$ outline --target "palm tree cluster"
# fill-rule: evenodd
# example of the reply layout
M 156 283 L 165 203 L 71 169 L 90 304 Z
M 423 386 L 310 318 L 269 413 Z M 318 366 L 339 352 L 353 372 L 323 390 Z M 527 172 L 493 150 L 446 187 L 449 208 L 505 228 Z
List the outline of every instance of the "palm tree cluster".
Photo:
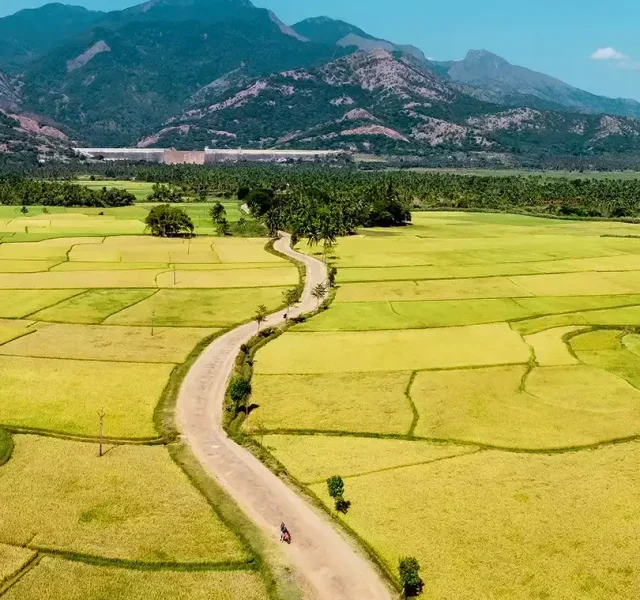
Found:
M 399 220 L 396 211 L 370 209 L 380 202 L 387 203 L 390 187 L 400 209 L 468 209 L 523 212 L 594 217 L 640 217 L 640 179 L 577 179 L 513 174 L 509 176 L 480 176 L 400 170 L 392 171 L 366 171 L 353 167 L 254 165 L 225 166 L 165 165 L 130 163 L 61 164 L 49 163 L 26 173 L 31 180 L 9 175 L 0 180 L 0 203 L 26 205 L 39 203 L 55 205 L 83 206 L 111 199 L 99 198 L 105 191 L 98 192 L 95 197 L 88 191 L 66 186 L 80 173 L 94 172 L 97 178 L 145 181 L 157 183 L 160 194 L 174 198 L 205 198 L 209 195 L 246 198 L 259 189 L 290 204 L 289 208 L 267 211 L 265 222 L 272 231 L 286 222 L 303 237 L 321 226 L 326 217 L 317 207 L 326 207 L 331 214 L 332 228 L 345 233 L 362 224 L 372 224 L 372 214 L 381 225 Z M 35 179 L 63 179 L 67 182 L 46 184 Z
M 282 188 L 257 188 L 246 195 L 245 201 L 254 217 L 263 220 L 272 236 L 279 230 L 285 230 L 291 233 L 294 239 L 307 239 L 311 246 L 322 243 L 325 257 L 335 244 L 337 237 L 352 234 L 359 226 L 397 226 L 406 224 L 411 221 L 409 203 L 399 195 L 392 182 L 382 182 L 368 185 L 359 189 L 336 188 L 331 190 L 309 185 L 288 184 Z

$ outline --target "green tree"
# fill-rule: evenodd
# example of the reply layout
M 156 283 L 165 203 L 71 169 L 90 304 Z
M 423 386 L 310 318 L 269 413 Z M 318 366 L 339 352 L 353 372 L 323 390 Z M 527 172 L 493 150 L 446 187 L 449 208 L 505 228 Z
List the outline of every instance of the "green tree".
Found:
M 28 214 L 29 210 L 24 204 L 23 204 L 20 209 L 20 212 L 24 215 Z
M 259 334 L 262 323 L 265 322 L 268 314 L 267 309 L 265 305 L 259 305 L 256 310 L 254 319 L 257 323 L 258 329 Z
M 424 586 L 424 583 L 419 575 L 420 567 L 418 560 L 413 557 L 400 558 L 398 569 L 404 597 L 409 598 L 416 597 L 422 594 Z
M 232 379 L 229 388 L 229 395 L 233 403 L 233 407 L 236 414 L 237 414 L 242 406 L 244 406 L 246 415 L 248 415 L 249 405 L 248 400 L 251 394 L 252 390 L 250 381 L 244 378 L 236 377 Z
M 146 199 L 151 202 L 176 203 L 182 203 L 183 199 L 182 195 L 178 189 L 173 185 L 167 185 L 159 183 L 155 183 L 152 188 L 152 192 Z
M 327 479 L 327 487 L 329 496 L 335 501 L 343 497 L 345 488 L 343 479 L 339 476 L 335 475 L 337 476 L 332 476 Z
M 328 285 L 330 288 L 334 288 L 336 284 L 336 280 L 338 269 L 334 266 L 330 266 L 328 270 Z
M 164 237 L 178 237 L 193 234 L 194 228 L 193 222 L 184 209 L 166 204 L 154 206 L 150 211 L 145 220 L 147 228 L 153 236 Z
M 376 227 L 374 226 L 386 227 L 404 225 L 411 222 L 411 215 L 409 203 L 401 198 L 391 180 L 384 191 L 379 186 L 375 186 L 369 191 L 371 208 L 367 223 L 368 226 Z
M 226 218 L 226 210 L 222 204 L 218 201 L 211 207 L 209 213 L 212 220 L 214 224 L 221 224 L 222 220 Z
M 217 235 L 223 237 L 231 235 L 230 225 L 226 218 L 223 217 L 217 224 L 216 229 Z
M 327 290 L 323 283 L 319 283 L 313 288 L 312 292 L 312 296 L 316 299 L 317 303 L 317 307 L 319 307 L 321 302 L 325 296 Z
M 252 215 L 258 218 L 265 216 L 271 211 L 275 203 L 275 193 L 270 189 L 259 188 L 252 191 L 247 194 L 244 199 Z
M 322 239 L 322 235 L 317 227 L 313 226 L 307 233 L 307 243 L 310 248 L 319 244 Z
M 335 509 L 339 512 L 346 514 L 350 508 L 351 502 L 344 499 L 344 494 L 345 488 L 343 479 L 339 476 L 333 476 L 327 479 L 327 485 L 329 496 L 335 501 Z

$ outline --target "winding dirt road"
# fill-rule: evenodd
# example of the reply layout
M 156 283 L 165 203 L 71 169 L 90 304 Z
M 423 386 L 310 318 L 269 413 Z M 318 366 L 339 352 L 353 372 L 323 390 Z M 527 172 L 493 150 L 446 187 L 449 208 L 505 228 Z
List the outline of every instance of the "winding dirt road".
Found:
M 281 545 L 286 558 L 307 598 L 318 600 L 391 600 L 392 593 L 371 564 L 318 510 L 308 504 L 250 453 L 229 439 L 222 427 L 222 415 L 225 392 L 240 347 L 256 333 L 256 323 L 252 322 L 241 326 L 214 341 L 197 360 L 182 384 L 177 403 L 177 420 L 184 439 L 200 462 L 252 520 L 272 539 L 279 539 L 279 524 L 284 520 L 293 534 L 292 546 Z M 310 312 L 316 308 L 316 301 L 311 295 L 311 289 L 327 279 L 326 266 L 316 259 L 291 250 L 289 236 L 283 236 L 274 246 L 278 250 L 306 266 L 306 283 L 301 303 L 290 311 L 290 317 Z M 283 312 L 269 316 L 264 326 L 275 326 L 283 323 Z

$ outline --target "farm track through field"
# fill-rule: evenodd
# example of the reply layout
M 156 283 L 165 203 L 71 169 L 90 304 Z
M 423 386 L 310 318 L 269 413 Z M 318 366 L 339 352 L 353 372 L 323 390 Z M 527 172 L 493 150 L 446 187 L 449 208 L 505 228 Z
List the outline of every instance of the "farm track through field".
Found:
M 248 323 L 233 330 L 214 341 L 197 360 L 182 384 L 177 403 L 177 420 L 181 433 L 199 461 L 265 534 L 277 540 L 279 533 L 279 524 L 284 521 L 292 532 L 293 544 L 283 547 L 287 562 L 291 565 L 306 597 L 318 600 L 390 600 L 392 593 L 370 562 L 317 509 L 313 508 L 249 452 L 230 440 L 222 426 L 223 406 L 227 384 L 241 345 L 255 335 L 256 323 Z M 290 236 L 285 236 L 275 243 L 276 250 L 305 265 L 306 277 L 304 292 L 300 304 L 288 312 L 293 317 L 315 310 L 317 304 L 310 291 L 319 283 L 327 281 L 326 266 L 316 259 L 296 252 L 290 247 Z M 266 327 L 277 326 L 285 320 L 280 312 L 270 316 L 265 323 Z

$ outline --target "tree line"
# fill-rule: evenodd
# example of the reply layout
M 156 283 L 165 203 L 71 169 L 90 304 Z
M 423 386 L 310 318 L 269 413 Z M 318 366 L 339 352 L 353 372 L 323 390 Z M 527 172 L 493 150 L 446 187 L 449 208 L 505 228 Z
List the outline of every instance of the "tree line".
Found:
M 135 196 L 127 191 L 115 188 L 95 190 L 66 181 L 58 182 L 52 182 L 33 180 L 15 176 L 0 177 L 0 205 L 29 206 L 37 205 L 44 206 L 77 207 L 122 207 L 132 205 L 135 201 Z
M 640 217 L 640 179 L 576 179 L 515 174 L 511 176 L 475 176 L 450 173 L 423 173 L 411 171 L 364 171 L 354 167 L 337 167 L 261 165 L 207 166 L 97 163 L 82 167 L 82 174 L 92 171 L 95 177 L 154 182 L 154 198 L 163 203 L 189 198 L 203 199 L 212 195 L 230 198 L 257 190 L 270 190 L 279 201 L 280 209 L 266 211 L 271 221 L 286 222 L 300 221 L 301 206 L 330 206 L 341 222 L 340 229 L 348 229 L 353 226 L 354 214 L 359 215 L 356 226 L 368 221 L 362 214 L 380 198 L 384 198 L 391 187 L 399 205 L 417 210 L 466 209 L 527 212 L 537 214 L 614 218 Z M 79 173 L 79 165 L 49 164 L 26 174 L 29 178 L 8 176 L 0 181 L 0 202 L 8 204 L 37 203 L 84 206 L 103 205 L 124 205 L 133 198 L 119 197 L 123 192 L 103 190 L 93 194 L 90 190 L 67 187 Z M 58 180 L 47 184 L 41 183 L 44 178 Z M 392 214 L 388 222 L 398 221 Z
M 407 205 L 415 209 L 468 209 L 529 212 L 534 213 L 612 218 L 627 217 L 640 217 L 640 179 L 577 179 L 516 174 L 512 176 L 474 176 L 449 173 L 425 173 L 403 170 L 391 171 L 387 170 L 365 171 L 354 167 L 324 167 L 309 165 L 284 166 L 278 165 L 236 165 L 230 166 L 162 165 L 122 163 L 95 164 L 82 166 L 82 173 L 93 172 L 96 177 L 154 182 L 158 185 L 158 200 L 168 201 L 168 191 L 174 197 L 204 198 L 211 195 L 232 198 L 242 189 L 270 189 L 281 196 L 285 193 L 294 198 L 313 194 L 331 198 L 333 204 L 344 200 L 359 203 L 373 189 L 383 189 L 391 183 L 395 194 Z M 78 175 L 79 165 L 49 164 L 28 175 L 36 176 L 71 180 Z

